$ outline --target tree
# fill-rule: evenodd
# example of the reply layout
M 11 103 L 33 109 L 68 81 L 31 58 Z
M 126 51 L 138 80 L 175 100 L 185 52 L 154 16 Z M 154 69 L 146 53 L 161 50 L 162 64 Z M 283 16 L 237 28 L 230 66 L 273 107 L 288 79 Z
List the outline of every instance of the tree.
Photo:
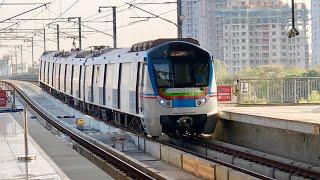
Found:
M 217 84 L 223 84 L 223 81 L 229 76 L 227 72 L 226 64 L 223 62 L 219 60 L 214 60 L 214 67 L 215 73 Z

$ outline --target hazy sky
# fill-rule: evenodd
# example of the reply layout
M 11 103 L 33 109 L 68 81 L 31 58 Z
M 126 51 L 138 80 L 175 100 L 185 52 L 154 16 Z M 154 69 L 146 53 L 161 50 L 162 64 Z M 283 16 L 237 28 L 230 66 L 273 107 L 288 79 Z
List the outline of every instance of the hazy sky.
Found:
M 118 47 L 127 47 L 136 42 L 164 37 L 176 37 L 176 26 L 163 20 L 153 18 L 143 22 L 137 23 L 132 23 L 140 19 L 129 18 L 140 16 L 140 17 L 153 16 L 140 10 L 125 5 L 125 2 L 137 3 L 141 2 L 145 3 L 150 2 L 168 2 L 168 0 L 45 0 L 0 0 L 0 3 L 11 3 L 52 2 L 47 8 L 40 8 L 31 12 L 18 17 L 19 18 L 46 18 L 67 17 L 76 17 L 81 16 L 83 21 L 84 27 L 82 27 L 84 31 L 93 31 L 86 26 L 96 29 L 108 34 L 112 34 L 112 23 L 105 23 L 84 22 L 87 21 L 112 21 L 111 9 L 102 9 L 102 13 L 98 13 L 98 6 L 118 6 L 117 18 L 118 34 Z M 28 21 L 22 21 L 17 25 L 10 24 L 6 23 L 0 23 L 0 30 L 9 26 L 13 25 L 12 28 L 22 29 L 37 28 L 41 28 L 46 27 L 46 37 L 52 41 L 47 41 L 47 50 L 55 50 L 57 46 L 56 43 L 55 25 L 45 26 L 51 21 L 40 21 L 30 20 Z M 163 14 L 160 16 L 174 22 L 176 21 L 176 4 L 166 4 L 164 5 L 138 5 L 142 8 L 158 15 Z M 106 34 L 93 32 L 83 32 L 82 48 L 94 45 L 107 45 L 112 46 L 112 38 Z M 73 38 L 66 38 L 66 36 L 73 35 L 77 36 L 77 24 L 70 22 L 59 22 L 61 31 L 68 34 L 61 33 L 60 45 L 60 49 L 71 50 Z M 0 5 L 0 22 L 8 18 L 38 6 L 39 5 L 24 5 L 14 6 Z M 0 41 L 0 45 L 16 44 L 17 45 L 24 44 L 24 48 L 23 57 L 31 64 L 31 52 L 30 42 L 14 41 Z M 38 32 L 35 38 L 35 59 L 38 59 L 43 50 L 43 40 L 42 35 Z M 9 49 L 0 46 L 0 58 L 4 53 L 8 53 Z M 300 0 L 300 2 L 305 2 L 310 3 L 311 0 Z M 13 19 L 11 22 L 20 22 Z M 23 36 L 32 36 L 30 33 Z M 0 33 L 0 38 L 5 35 Z M 7 34 L 13 36 L 18 34 Z M 75 41 L 77 45 L 78 47 L 78 41 Z M 75 28 L 73 29 L 65 29 L 67 28 Z M 292 0 L 285 0 L 290 2 Z

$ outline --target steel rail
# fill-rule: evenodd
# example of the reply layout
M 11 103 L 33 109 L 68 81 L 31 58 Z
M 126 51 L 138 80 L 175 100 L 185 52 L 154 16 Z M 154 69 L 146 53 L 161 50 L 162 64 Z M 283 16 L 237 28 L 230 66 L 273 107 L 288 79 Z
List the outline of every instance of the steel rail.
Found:
M 156 179 L 154 178 L 149 175 L 133 166 L 112 154 L 103 149 L 96 145 L 91 142 L 88 141 L 79 135 L 64 127 L 54 120 L 55 118 L 45 113 L 28 97 L 26 93 L 21 90 L 17 85 L 11 82 L 1 80 L 0 82 L 8 84 L 10 87 L 14 89 L 30 108 L 34 111 L 42 118 L 58 130 L 64 134 L 68 135 L 70 138 L 78 144 L 84 147 L 104 160 L 115 167 L 123 172 L 128 176 L 131 178 L 136 179 Z
M 309 169 L 302 168 L 294 165 L 281 162 L 257 155 L 242 151 L 234 149 L 220 145 L 207 142 L 205 143 L 196 138 L 194 139 L 188 139 L 188 143 L 190 144 L 191 143 L 198 146 L 203 147 L 210 150 L 214 150 L 237 157 L 254 162 L 267 166 L 282 170 L 283 171 L 298 175 L 308 178 L 315 179 L 320 179 L 320 173 L 312 171 Z

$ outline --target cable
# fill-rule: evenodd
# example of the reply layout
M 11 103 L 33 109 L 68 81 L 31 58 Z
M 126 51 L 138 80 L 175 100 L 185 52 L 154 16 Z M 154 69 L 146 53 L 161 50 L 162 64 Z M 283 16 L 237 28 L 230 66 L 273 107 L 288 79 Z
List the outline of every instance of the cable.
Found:
M 5 1 L 6 0 L 3 0 L 1 5 L 0 8 L 1 8 Z
M 73 4 L 68 7 L 65 11 L 58 16 L 59 17 L 60 17 L 68 11 L 75 5 L 80 1 L 78 0 L 76 0 Z

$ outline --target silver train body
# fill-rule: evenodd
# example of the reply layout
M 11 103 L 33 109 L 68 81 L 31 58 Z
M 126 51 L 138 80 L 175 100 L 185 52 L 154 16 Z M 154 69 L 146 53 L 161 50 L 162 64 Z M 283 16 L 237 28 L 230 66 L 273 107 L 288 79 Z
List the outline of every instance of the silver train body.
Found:
M 152 136 L 159 136 L 164 133 L 174 136 L 179 135 L 192 135 L 213 134 L 217 119 L 217 94 L 213 62 L 209 52 L 200 47 L 196 40 L 188 39 L 159 39 L 154 41 L 149 41 L 136 44 L 130 48 L 112 49 L 114 48 L 87 51 L 53 52 L 44 52 L 40 59 L 40 74 L 39 78 L 41 87 L 50 93 L 80 110 L 107 121 L 136 130 L 140 130 Z

